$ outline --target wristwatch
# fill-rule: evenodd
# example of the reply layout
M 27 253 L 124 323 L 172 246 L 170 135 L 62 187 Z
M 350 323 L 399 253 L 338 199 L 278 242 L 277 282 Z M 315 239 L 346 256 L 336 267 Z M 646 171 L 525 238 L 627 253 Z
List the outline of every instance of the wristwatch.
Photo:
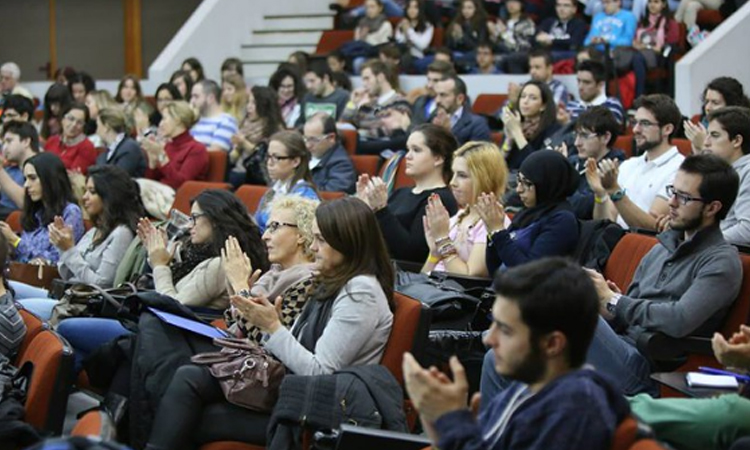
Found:
M 250 290 L 246 289 L 242 289 L 238 291 L 237 294 L 238 295 L 244 298 L 250 298 L 251 296 L 251 294 Z
M 609 197 L 613 202 L 617 202 L 623 199 L 626 194 L 626 190 L 624 189 L 620 189 L 615 192 L 609 195 Z
M 610 314 L 615 315 L 615 312 L 617 304 L 622 296 L 622 294 L 620 293 L 615 293 L 608 301 L 606 307 L 607 310 Z

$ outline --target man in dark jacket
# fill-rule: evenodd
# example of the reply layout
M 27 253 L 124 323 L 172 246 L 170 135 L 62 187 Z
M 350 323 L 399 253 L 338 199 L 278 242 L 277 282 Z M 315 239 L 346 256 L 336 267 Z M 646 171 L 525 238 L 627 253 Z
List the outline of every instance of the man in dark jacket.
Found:
M 493 398 L 483 398 L 483 412 L 478 423 L 466 405 L 468 386 L 464 370 L 456 357 L 451 360 L 454 382 L 433 369 L 422 369 L 408 353 L 403 360 L 407 392 L 419 411 L 428 435 L 437 448 L 485 449 L 609 449 L 616 426 L 629 414 L 629 407 L 624 397 L 602 376 L 592 370 L 581 368 L 597 324 L 599 307 L 595 288 L 585 272 L 575 264 L 562 258 L 547 258 L 497 273 L 493 286 L 497 296 L 492 310 L 493 322 L 485 340 L 495 357 L 494 369 L 499 374 L 513 380 L 505 391 Z M 474 407 L 479 400 L 476 395 L 471 401 Z
M 304 127 L 304 140 L 311 155 L 310 166 L 314 184 L 319 191 L 335 191 L 349 193 L 354 193 L 357 176 L 351 159 L 344 148 L 338 141 L 336 133 L 336 125 L 334 119 L 325 113 L 317 113 L 308 119 Z
M 438 106 L 431 120 L 432 123 L 450 129 L 461 146 L 470 141 L 490 141 L 490 132 L 487 122 L 484 118 L 472 113 L 468 100 L 466 84 L 459 76 L 451 76 L 435 84 L 436 99 Z
M 543 20 L 539 27 L 536 37 L 536 42 L 544 48 L 549 50 L 552 55 L 552 60 L 557 61 L 575 57 L 575 53 L 585 40 L 588 28 L 585 22 L 576 16 L 577 10 L 577 0 L 556 0 L 555 5 L 556 17 L 551 17 Z
M 455 69 L 452 63 L 444 61 L 435 60 L 427 67 L 427 81 L 425 86 L 426 94 L 419 97 L 414 101 L 412 119 L 413 125 L 418 125 L 427 122 L 434 112 L 437 106 L 434 87 L 436 83 L 448 77 L 457 75 Z

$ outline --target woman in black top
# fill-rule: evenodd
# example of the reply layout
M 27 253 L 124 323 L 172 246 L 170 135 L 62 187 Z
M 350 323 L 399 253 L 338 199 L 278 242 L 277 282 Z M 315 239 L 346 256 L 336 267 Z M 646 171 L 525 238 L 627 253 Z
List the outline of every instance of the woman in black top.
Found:
M 388 199 L 386 186 L 380 178 L 371 178 L 366 175 L 360 176 L 357 185 L 357 196 L 362 199 L 374 210 L 392 258 L 406 261 L 423 262 L 426 258 L 429 251 L 424 233 L 422 220 L 429 196 L 433 194 L 438 194 L 450 215 L 457 213 L 458 206 L 447 184 L 451 177 L 452 154 L 459 147 L 455 137 L 448 131 L 441 127 L 431 124 L 424 124 L 415 128 L 408 138 L 405 173 L 415 181 L 415 186 L 397 189 Z

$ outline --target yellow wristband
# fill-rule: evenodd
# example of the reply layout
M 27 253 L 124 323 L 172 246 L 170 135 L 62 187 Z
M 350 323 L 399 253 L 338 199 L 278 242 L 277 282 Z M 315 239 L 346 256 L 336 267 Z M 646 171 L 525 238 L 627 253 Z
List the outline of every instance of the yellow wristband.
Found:
M 21 239 L 20 237 L 17 237 L 15 241 L 12 244 L 13 247 L 16 248 L 17 248 L 20 243 Z
M 609 198 L 610 197 L 606 195 L 602 197 L 597 197 L 599 196 L 594 195 L 594 199 L 595 203 L 600 204 L 602 204 L 606 202 Z
M 430 254 L 427 260 L 428 263 L 431 264 L 436 264 L 440 261 L 440 257 Z

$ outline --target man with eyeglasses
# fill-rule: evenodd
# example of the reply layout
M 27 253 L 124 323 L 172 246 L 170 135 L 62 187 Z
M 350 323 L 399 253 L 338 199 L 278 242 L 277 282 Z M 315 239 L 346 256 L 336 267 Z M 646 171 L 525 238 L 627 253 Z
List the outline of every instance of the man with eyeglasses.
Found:
M 89 167 L 95 163 L 98 154 L 93 144 L 84 133 L 84 126 L 89 120 L 88 108 L 83 103 L 73 103 L 63 115 L 61 134 L 50 137 L 45 144 L 45 151 L 54 153 L 60 157 L 67 170 L 80 173 L 86 175 Z
M 13 121 L 5 124 L 2 134 L 2 160 L 7 163 L 4 169 L 0 170 L 0 190 L 3 194 L 0 198 L 0 220 L 4 220 L 12 211 L 21 209 L 23 205 L 25 192 L 23 186 L 25 180 L 22 169 L 25 161 L 39 152 L 39 138 L 36 128 L 30 123 Z
M 721 325 L 728 310 L 738 295 L 742 278 L 742 270 L 737 249 L 724 239 L 718 223 L 724 219 L 734 203 L 739 185 L 739 177 L 729 163 L 713 155 L 695 155 L 684 160 L 672 182 L 663 189 L 668 198 L 669 229 L 657 236 L 659 241 L 640 262 L 627 292 L 622 293 L 619 289 L 597 272 L 589 271 L 599 296 L 601 317 L 593 341 L 588 353 L 587 362 L 616 379 L 627 396 L 643 392 L 658 392 L 649 380 L 650 365 L 646 357 L 639 352 L 635 344 L 644 332 L 658 332 L 674 338 L 695 335 L 710 337 Z
M 349 194 L 354 193 L 357 176 L 354 166 L 350 157 L 338 140 L 336 130 L 336 124 L 333 118 L 326 113 L 318 112 L 308 119 L 304 126 L 304 141 L 311 155 L 309 166 L 311 171 L 314 184 L 319 191 L 342 192 Z
M 657 219 L 669 213 L 669 201 L 665 196 L 665 188 L 673 182 L 676 172 L 685 158 L 669 141 L 679 126 L 682 116 L 674 101 L 668 96 L 661 94 L 654 94 L 638 98 L 635 103 L 636 111 L 633 132 L 636 147 L 640 156 L 630 158 L 620 165 L 610 160 L 605 160 L 598 163 L 592 159 L 588 159 L 586 173 L 589 184 L 595 195 L 594 219 L 612 219 L 625 228 L 657 229 Z
M 718 109 L 711 112 L 708 117 L 708 127 L 704 145 L 704 151 L 715 155 L 730 163 L 738 173 L 740 177 L 740 186 L 737 199 L 726 217 L 721 223 L 721 228 L 725 238 L 732 244 L 750 246 L 750 109 L 736 106 L 731 106 Z
M 577 0 L 556 0 L 555 5 L 556 17 L 551 17 L 544 20 L 540 25 L 536 37 L 537 44 L 550 51 L 553 61 L 557 61 L 574 57 L 577 49 L 582 45 L 587 33 L 587 24 L 581 19 L 576 17 L 577 9 Z

